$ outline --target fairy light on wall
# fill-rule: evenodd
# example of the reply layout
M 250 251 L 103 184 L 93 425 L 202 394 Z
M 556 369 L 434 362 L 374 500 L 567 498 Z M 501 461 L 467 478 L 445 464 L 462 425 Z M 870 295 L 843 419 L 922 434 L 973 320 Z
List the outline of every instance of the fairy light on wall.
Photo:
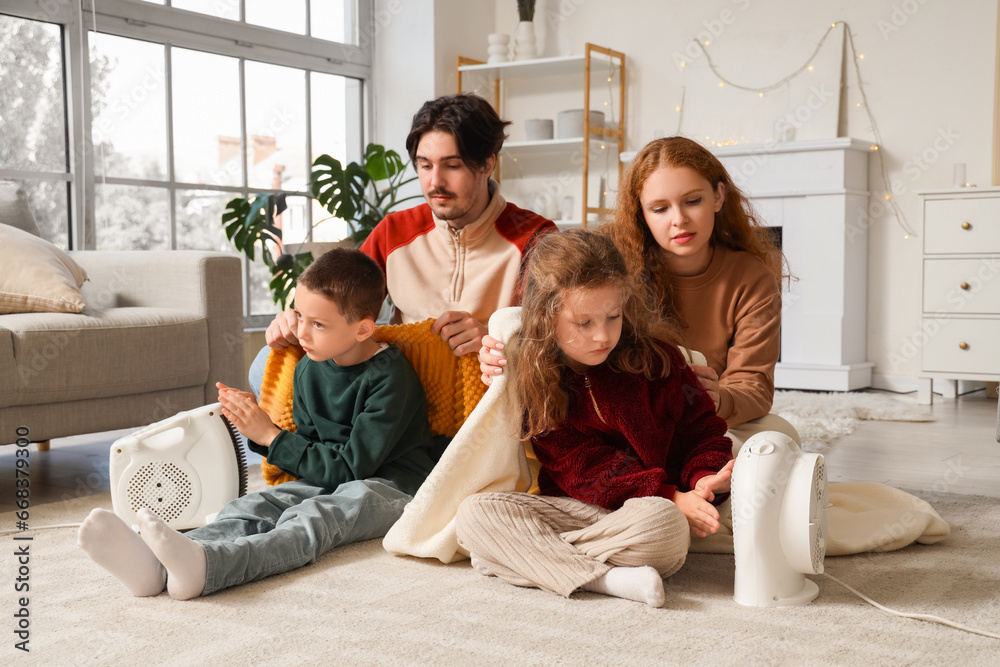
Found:
M 820 39 L 812 53 L 802 65 L 786 76 L 769 85 L 761 87 L 747 86 L 731 81 L 720 73 L 708 51 L 709 41 L 702 42 L 696 38 L 691 40 L 698 45 L 705 57 L 709 68 L 719 81 L 719 87 L 730 86 L 736 89 L 756 93 L 763 98 L 764 94 L 786 85 L 802 73 L 815 71 L 813 63 L 831 32 L 840 25 L 844 27 L 846 39 L 851 53 L 858 88 L 861 98 L 856 107 L 863 108 L 869 120 L 874 140 L 871 149 L 877 156 L 879 171 L 885 192 L 884 197 L 892 211 L 897 223 L 904 230 L 906 239 L 916 235 L 909 225 L 904 214 L 890 193 L 892 189 L 887 173 L 883 156 L 884 151 L 879 149 L 884 146 L 879 129 L 867 97 L 859 63 L 866 55 L 857 51 L 849 24 L 842 20 L 831 24 Z M 676 133 L 680 135 L 683 119 L 685 87 L 681 87 L 681 101 L 675 109 L 678 114 L 677 129 Z M 686 68 L 686 62 L 681 61 L 680 68 Z

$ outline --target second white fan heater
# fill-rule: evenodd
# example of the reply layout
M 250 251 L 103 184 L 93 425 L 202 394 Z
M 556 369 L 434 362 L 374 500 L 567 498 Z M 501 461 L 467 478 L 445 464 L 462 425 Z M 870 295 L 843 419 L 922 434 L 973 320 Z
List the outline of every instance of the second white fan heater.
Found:
M 736 458 L 732 478 L 732 513 L 735 560 L 735 601 L 743 605 L 767 607 L 805 605 L 818 597 L 818 585 L 803 575 L 823 573 L 826 541 L 827 476 L 823 455 L 803 453 L 799 445 L 782 432 L 767 431 L 754 435 L 744 444 Z
M 110 454 L 111 495 L 114 512 L 131 526 L 137 522 L 136 513 L 142 508 L 149 508 L 169 525 L 178 530 L 200 527 L 211 520 L 227 502 L 245 494 L 247 485 L 247 464 L 236 429 L 222 416 L 219 402 L 181 413 L 141 429 L 114 442 Z

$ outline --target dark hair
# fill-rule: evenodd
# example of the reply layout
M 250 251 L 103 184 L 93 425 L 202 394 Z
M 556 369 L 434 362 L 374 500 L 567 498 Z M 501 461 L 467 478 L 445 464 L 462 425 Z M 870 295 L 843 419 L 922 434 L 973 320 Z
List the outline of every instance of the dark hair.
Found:
M 471 94 L 461 94 L 440 97 L 426 102 L 414 116 L 406 142 L 406 147 L 411 161 L 415 164 L 417 148 L 421 138 L 426 132 L 437 131 L 445 132 L 453 136 L 461 158 L 469 168 L 481 170 L 485 168 L 489 158 L 499 153 L 506 136 L 503 129 L 511 122 L 502 120 L 490 104 L 484 98 Z
M 317 258 L 300 276 L 297 284 L 324 296 L 336 304 L 342 315 L 351 323 L 367 318 L 376 320 L 386 293 L 385 280 L 381 270 L 374 260 L 359 250 L 346 248 L 334 248 Z

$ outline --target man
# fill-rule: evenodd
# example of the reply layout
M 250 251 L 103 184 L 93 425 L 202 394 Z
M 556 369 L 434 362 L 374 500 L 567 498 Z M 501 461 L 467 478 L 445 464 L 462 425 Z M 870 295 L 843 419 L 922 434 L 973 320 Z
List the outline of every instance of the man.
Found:
M 405 144 L 427 203 L 385 216 L 360 249 L 377 261 L 386 276 L 387 290 L 394 308 L 392 323 L 408 323 L 434 318 L 433 332 L 442 336 L 457 356 L 479 351 L 489 317 L 496 309 L 516 303 L 522 256 L 536 235 L 556 230 L 553 222 L 504 201 L 497 183 L 490 178 L 505 137 L 506 124 L 485 100 L 475 95 L 444 96 L 425 103 L 415 116 Z M 266 331 L 267 346 L 258 355 L 250 371 L 250 385 L 257 394 L 269 347 L 280 348 L 297 343 L 295 312 L 291 309 L 277 315 Z

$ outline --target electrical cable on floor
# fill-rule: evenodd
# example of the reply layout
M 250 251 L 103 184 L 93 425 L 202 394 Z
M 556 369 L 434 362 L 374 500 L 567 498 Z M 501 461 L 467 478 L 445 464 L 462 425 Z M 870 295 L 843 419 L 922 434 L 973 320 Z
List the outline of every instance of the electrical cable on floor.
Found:
M 33 526 L 27 529 L 12 529 L 0 531 L 0 536 L 4 536 L 17 533 L 29 532 L 39 530 L 56 528 L 75 527 L 80 527 L 83 523 L 67 523 L 63 524 L 58 524 L 38 526 Z
M 912 614 L 897 611 L 884 606 L 874 601 L 847 584 L 826 572 L 822 574 L 874 606 L 882 610 L 901 617 L 937 623 L 967 632 L 991 638 L 1000 639 L 1000 634 L 996 634 L 967 627 L 945 619 L 936 616 L 923 614 Z

